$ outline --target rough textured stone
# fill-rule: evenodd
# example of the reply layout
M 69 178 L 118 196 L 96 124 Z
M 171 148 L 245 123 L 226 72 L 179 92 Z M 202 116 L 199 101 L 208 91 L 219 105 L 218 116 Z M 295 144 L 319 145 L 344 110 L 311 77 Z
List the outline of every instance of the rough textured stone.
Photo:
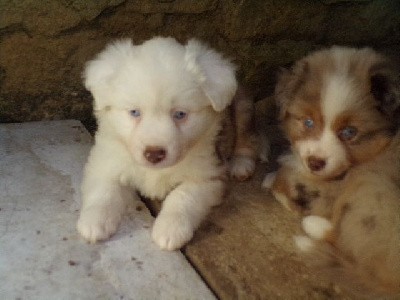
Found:
M 272 1 L 258 0 L 245 1 L 187 0 L 147 0 L 143 1 L 123 0 L 48 0 L 42 1 L 23 0 L 19 1 L 0 1 L 0 120 L 5 122 L 50 119 L 78 118 L 84 121 L 90 119 L 90 100 L 84 90 L 81 80 L 81 73 L 85 63 L 113 39 L 131 37 L 137 44 L 156 35 L 173 36 L 182 41 L 195 37 L 203 40 L 233 59 L 238 66 L 239 77 L 250 89 L 258 100 L 271 93 L 275 82 L 275 74 L 278 68 L 289 64 L 311 50 L 333 44 L 364 45 L 387 49 L 394 53 L 400 42 L 400 2 L 395 0 L 346 1 L 316 0 L 303 1 L 301 5 L 295 0 Z
M 102 0 L 98 1 L 66 0 L 57 0 L 59 1 L 49 0 L 38 1 L 30 0 L 24 0 L 20 1 L 1 1 L 0 6 L 0 29 L 11 27 L 15 27 L 22 28 L 32 36 L 39 35 L 51 36 L 78 25 L 81 22 L 91 20 L 99 15 L 105 8 L 115 6 L 123 2 L 123 0 Z
M 130 5 L 133 11 L 144 14 L 159 13 L 201 13 L 215 9 L 217 5 L 217 0 L 191 1 L 193 0 L 162 0 L 160 1 L 147 0 L 143 1 L 133 1 Z
M 326 25 L 330 30 L 326 31 L 325 39 L 334 43 L 341 43 L 359 45 L 371 45 L 379 47 L 381 45 L 395 45 L 400 43 L 400 2 L 391 0 L 383 0 L 379 1 L 371 1 L 367 5 L 364 3 L 352 6 L 336 6 L 331 11 L 335 14 L 335 18 L 328 19 Z
M 323 35 L 321 29 L 324 25 L 323 23 L 328 15 L 328 8 L 317 1 L 303 1 L 301 5 L 296 1 L 291 0 L 275 1 L 270 1 L 257 0 L 253 1 L 242 1 L 237 5 L 234 0 L 231 5 L 222 7 L 225 9 L 224 22 L 222 29 L 226 36 L 232 40 L 239 40 L 247 38 L 258 38 L 258 40 L 267 39 L 278 39 L 284 36 L 292 36 L 298 39 L 310 38 L 315 39 Z
M 0 299 L 162 299 L 166 300 L 181 299 L 201 299 L 214 300 L 215 297 L 180 251 L 173 252 L 163 251 L 151 240 L 151 228 L 153 219 L 143 203 L 137 200 L 131 202 L 123 221 L 116 235 L 108 241 L 94 245 L 86 243 L 79 235 L 75 227 L 80 207 L 80 185 L 84 166 L 93 140 L 79 121 L 67 120 L 63 121 L 39 122 L 20 124 L 0 124 Z

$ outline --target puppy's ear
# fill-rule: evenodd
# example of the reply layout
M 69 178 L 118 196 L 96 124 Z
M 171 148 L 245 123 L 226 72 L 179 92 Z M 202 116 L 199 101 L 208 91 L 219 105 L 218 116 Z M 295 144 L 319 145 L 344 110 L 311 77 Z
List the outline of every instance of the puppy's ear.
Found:
M 229 61 L 225 59 L 218 53 L 213 50 L 208 48 L 200 43 L 199 41 L 193 39 L 188 41 L 187 45 L 185 47 L 186 53 L 185 58 L 187 69 L 196 76 L 201 85 L 203 90 L 210 101 L 215 111 L 221 111 L 230 104 L 237 89 L 237 82 L 235 76 L 235 66 Z
M 290 95 L 288 92 L 287 88 L 290 84 L 293 79 L 293 75 L 291 74 L 291 70 L 286 69 L 282 67 L 279 71 L 277 75 L 277 82 L 275 86 L 275 92 L 274 96 L 276 104 L 279 110 L 279 119 L 281 120 L 285 117 L 290 100 Z
M 123 64 L 127 56 L 131 55 L 134 48 L 131 40 L 120 40 L 110 44 L 91 61 L 87 62 L 83 75 L 85 86 L 92 94 L 95 100 L 94 107 L 95 110 L 102 110 L 111 104 L 112 98 L 111 85 L 114 77 L 117 71 Z
M 293 99 L 296 92 L 306 79 L 308 72 L 309 67 L 307 61 L 304 59 L 297 62 L 290 70 L 283 68 L 279 71 L 278 76 L 277 83 L 275 87 L 275 100 L 277 105 L 279 109 L 279 119 L 281 120 L 285 118 L 288 108 L 290 104 Z
M 400 125 L 400 85 L 399 74 L 393 70 L 390 66 L 389 62 L 386 60 L 371 67 L 370 74 L 370 89 L 372 94 L 377 101 L 379 110 L 389 117 L 397 127 Z

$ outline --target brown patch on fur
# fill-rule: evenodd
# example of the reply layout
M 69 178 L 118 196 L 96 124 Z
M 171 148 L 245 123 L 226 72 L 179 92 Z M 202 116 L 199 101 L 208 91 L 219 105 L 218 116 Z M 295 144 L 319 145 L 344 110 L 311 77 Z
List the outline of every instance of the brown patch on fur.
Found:
M 350 212 L 352 208 L 350 203 L 345 203 L 342 208 L 342 214 L 344 215 Z
M 284 125 L 284 129 L 287 133 L 291 142 L 294 143 L 298 140 L 305 139 L 316 139 L 320 137 L 322 133 L 324 127 L 324 123 L 322 115 L 320 110 L 314 108 L 319 106 L 319 96 L 314 100 L 310 100 L 314 97 L 310 96 L 305 97 L 312 102 L 308 103 L 303 101 L 298 103 L 299 105 L 294 106 L 289 108 L 288 112 L 283 124 Z M 314 122 L 314 128 L 307 128 L 304 123 L 308 119 L 312 119 Z
M 392 138 L 390 131 L 391 125 L 387 119 L 374 108 L 367 104 L 366 107 L 352 111 L 348 111 L 337 117 L 331 129 L 339 135 L 340 130 L 341 130 L 348 126 L 355 127 L 358 131 L 355 137 L 347 141 L 342 141 L 343 147 L 345 147 L 350 160 L 353 165 L 362 163 L 367 161 L 374 157 L 384 150 L 388 145 Z
M 282 121 L 287 115 L 287 110 L 293 98 L 293 96 L 304 83 L 308 76 L 308 62 L 304 60 L 300 60 L 299 62 L 295 64 L 292 70 L 281 69 L 275 89 L 275 97 L 277 104 L 280 109 L 279 117 Z
M 332 213 L 331 222 L 332 223 L 334 227 L 338 228 L 340 227 L 340 223 L 344 215 L 351 213 L 352 209 L 352 205 L 348 202 L 344 200 L 341 199 L 345 199 L 348 197 L 344 197 L 340 198 L 339 196 L 339 199 L 334 200 L 336 201 L 332 209 Z M 353 187 L 355 190 L 361 187 L 361 184 L 357 184 Z
M 350 159 L 353 164 L 360 164 L 369 161 L 375 157 L 385 149 L 390 144 L 391 138 L 387 135 L 383 135 L 379 134 L 379 135 L 372 136 L 369 140 L 364 139 L 361 143 L 348 146 L 350 150 Z
M 295 190 L 297 191 L 297 195 L 293 200 L 297 206 L 298 205 L 301 209 L 301 210 L 308 211 L 311 209 L 311 205 L 313 201 L 320 197 L 320 191 L 316 190 L 309 191 L 304 184 L 298 182 L 295 186 Z
M 376 223 L 376 216 L 369 216 L 362 219 L 361 222 L 367 233 L 368 233 L 372 231 L 376 228 L 377 224 Z
M 337 242 L 338 234 L 336 231 L 337 230 L 331 230 L 325 234 L 324 240 L 328 243 L 334 246 L 335 246 Z

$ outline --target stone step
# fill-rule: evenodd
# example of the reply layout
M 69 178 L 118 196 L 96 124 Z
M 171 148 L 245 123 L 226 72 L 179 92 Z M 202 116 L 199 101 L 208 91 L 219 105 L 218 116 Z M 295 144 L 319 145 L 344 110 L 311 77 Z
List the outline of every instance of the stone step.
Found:
M 72 120 L 58 121 L 0 125 L 0 299 L 215 299 L 213 294 L 191 266 L 182 253 L 178 251 L 172 252 L 161 251 L 151 240 L 150 232 L 153 220 L 149 212 L 142 202 L 134 203 L 116 235 L 106 242 L 93 245 L 88 244 L 81 239 L 75 228 L 80 208 L 80 197 L 79 190 L 82 174 L 82 170 L 93 140 L 80 122 Z

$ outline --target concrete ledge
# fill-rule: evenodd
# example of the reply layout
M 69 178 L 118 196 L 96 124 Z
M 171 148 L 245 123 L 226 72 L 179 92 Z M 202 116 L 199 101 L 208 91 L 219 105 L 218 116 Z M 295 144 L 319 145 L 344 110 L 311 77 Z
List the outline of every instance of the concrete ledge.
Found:
M 151 240 L 150 231 L 153 219 L 145 206 L 141 202 L 133 203 L 118 232 L 110 241 L 95 245 L 88 245 L 79 236 L 75 228 L 80 206 L 79 189 L 83 168 L 92 142 L 91 138 L 79 121 L 59 121 L 0 125 L 0 299 L 215 299 L 213 295 L 183 255 L 179 252 L 163 252 Z

